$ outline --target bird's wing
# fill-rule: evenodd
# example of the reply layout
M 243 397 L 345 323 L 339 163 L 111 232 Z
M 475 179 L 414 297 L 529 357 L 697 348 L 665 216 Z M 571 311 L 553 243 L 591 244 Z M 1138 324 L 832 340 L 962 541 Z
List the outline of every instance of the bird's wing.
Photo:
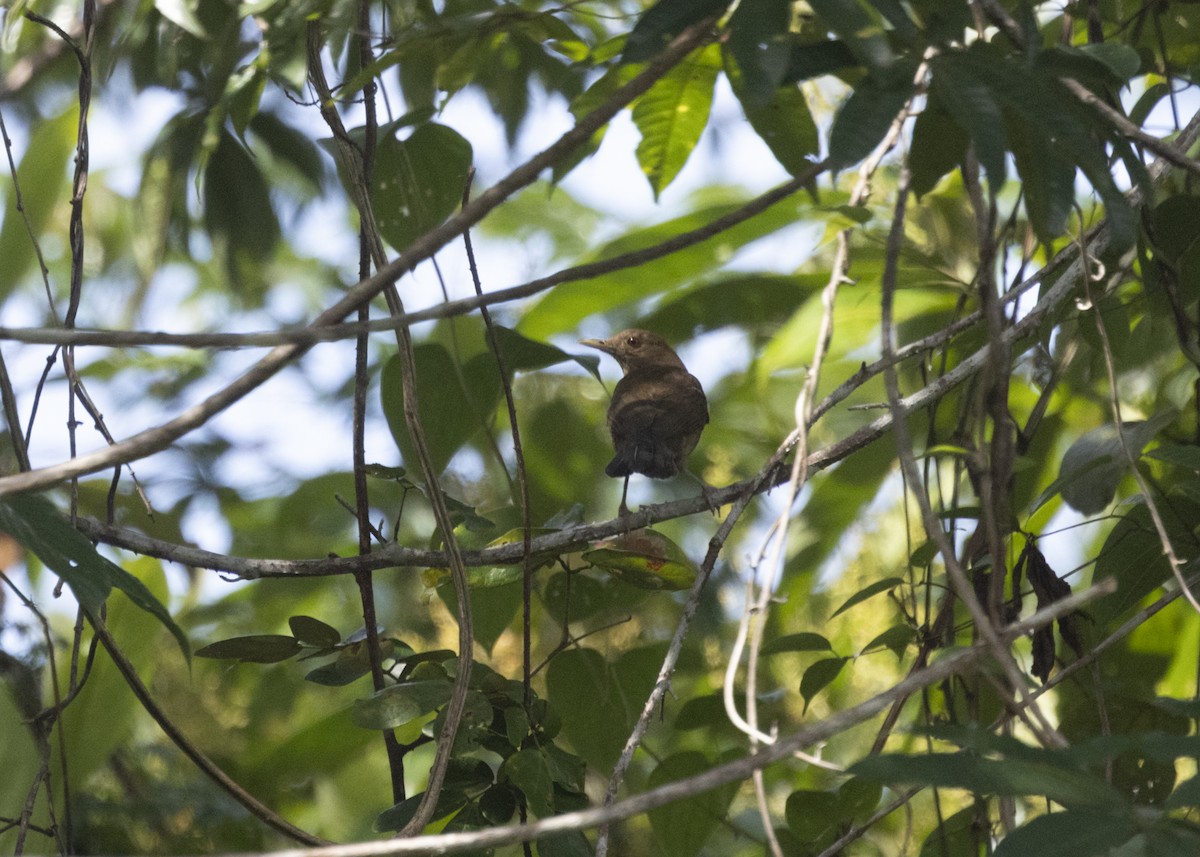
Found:
M 629 375 L 617 384 L 609 414 L 609 424 L 615 439 L 620 435 L 629 435 L 650 432 L 661 439 L 665 439 L 699 433 L 709 421 L 706 397 L 698 380 L 689 373 L 679 372 L 656 378 L 653 383 L 646 383 Z

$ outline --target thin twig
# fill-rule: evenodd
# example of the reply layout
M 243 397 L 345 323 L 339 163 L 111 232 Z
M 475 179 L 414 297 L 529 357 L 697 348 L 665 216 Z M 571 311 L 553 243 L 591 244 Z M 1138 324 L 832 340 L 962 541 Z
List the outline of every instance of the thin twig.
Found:
M 374 531 L 370 519 L 369 489 L 366 471 L 365 435 L 368 386 L 369 338 L 364 332 L 355 339 L 352 458 L 359 554 L 371 554 Z M 365 571 L 354 576 L 359 591 L 372 684 L 377 693 L 385 688 L 385 678 L 372 573 Z M 378 129 L 375 99 L 376 85 L 373 78 L 363 87 L 362 96 L 365 118 L 361 159 L 362 181 L 366 187 L 372 186 Z M 393 802 L 398 804 L 406 798 L 405 773 L 405 756 L 393 729 L 383 729 L 381 735 L 388 760 Z M 368 0 L 360 0 L 357 6 L 358 27 L 354 37 L 361 67 L 368 67 L 374 59 L 368 36 L 370 29 L 370 6 Z M 361 218 L 359 230 L 359 278 L 364 279 L 371 274 L 373 237 L 368 233 L 369 225 L 367 218 Z M 359 322 L 369 321 L 370 305 L 365 302 L 357 311 Z
M 158 705 L 103 621 L 90 616 L 94 631 L 133 693 L 146 711 L 171 740 L 198 769 L 212 780 L 251 814 L 270 827 L 291 839 L 309 845 L 324 845 L 328 842 L 294 826 L 239 785 L 186 737 Z
M 231 557 L 195 548 L 156 540 L 129 530 L 115 530 L 81 517 L 79 528 L 91 537 L 144 554 L 235 575 L 239 578 L 345 575 L 362 569 L 401 566 L 445 566 L 448 560 L 444 551 L 419 550 L 394 544 L 365 557 L 300 560 L 250 559 Z M 769 489 L 788 476 L 777 467 L 796 442 L 796 432 L 792 433 L 752 479 L 711 490 L 707 499 L 703 494 L 661 504 L 643 506 L 625 518 L 571 528 L 534 538 L 534 552 L 552 551 L 709 509 L 712 503 L 726 505 Z M 1004 332 L 1004 339 L 1011 342 L 1036 334 L 1050 314 L 1074 293 L 1081 268 L 1077 257 L 1020 320 Z M 986 359 L 986 345 L 924 387 L 903 398 L 898 405 L 905 415 L 928 406 L 980 370 Z M 885 434 L 894 423 L 891 410 L 843 438 L 808 455 L 809 471 L 827 468 Z M 866 367 L 826 397 L 814 411 L 814 420 L 847 397 L 862 381 L 920 351 L 905 346 Z M 463 551 L 464 561 L 472 567 L 521 561 L 523 545 L 510 544 L 479 551 Z M 1097 248 L 1108 241 L 1105 229 L 1094 233 L 1091 246 Z
M 68 344 L 113 347 L 165 346 L 231 349 L 287 345 L 310 346 L 320 343 L 353 339 L 364 333 L 392 332 L 401 326 L 465 315 L 479 309 L 537 295 L 558 285 L 585 280 L 643 265 L 713 238 L 754 217 L 812 183 L 827 167 L 827 161 L 813 165 L 803 173 L 702 226 L 679 234 L 649 247 L 569 268 L 523 284 L 446 302 L 384 319 L 244 333 L 205 332 L 189 333 L 87 329 L 63 330 L 59 328 L 0 328 L 0 339 L 33 344 L 63 345 Z
M 689 799 L 720 786 L 745 780 L 752 772 L 790 758 L 797 750 L 825 741 L 873 717 L 888 706 L 894 698 L 907 695 L 961 673 L 992 652 L 988 644 L 981 643 L 950 653 L 919 673 L 909 676 L 894 686 L 858 704 L 818 722 L 803 726 L 764 750 L 709 769 L 697 775 L 672 782 L 611 805 L 558 815 L 531 824 L 507 825 L 481 830 L 306 849 L 290 849 L 260 854 L 255 857 L 388 857 L 392 855 L 456 854 L 538 839 L 560 833 L 586 829 L 637 816 L 657 807 Z M 1045 607 L 1001 632 L 1002 641 L 1006 644 L 1114 590 L 1113 581 L 1108 580 Z M 219 855 L 219 857 L 248 857 L 252 855 Z
M 49 308 L 53 316 L 57 316 L 52 289 L 49 279 L 49 273 L 39 241 L 24 205 L 17 167 L 12 152 L 12 142 L 8 135 L 2 112 L 0 109 L 0 134 L 5 148 L 12 183 L 14 208 L 21 216 L 37 261 Z
M 532 704 L 531 612 L 533 567 L 531 507 L 528 480 L 523 447 L 521 443 L 518 417 L 512 389 L 512 378 L 498 340 L 491 314 L 486 305 L 480 305 L 480 313 L 486 329 L 488 343 L 496 362 L 511 428 L 522 522 L 522 668 L 524 703 L 527 710 Z M 476 295 L 482 297 L 483 291 L 469 230 L 463 231 L 464 247 Z M 464 207 L 469 203 L 471 183 L 475 174 L 472 167 L 463 188 L 462 203 Z
M 465 707 L 473 658 L 473 626 L 470 594 L 452 520 L 427 441 L 418 400 L 414 350 L 410 327 L 402 326 L 396 329 L 403 398 L 403 415 L 439 533 L 446 551 L 451 578 L 457 601 L 458 647 L 457 669 L 450 698 L 443 709 L 444 719 L 425 790 L 414 814 L 398 835 L 409 836 L 419 833 L 432 818 L 442 788 Z M 347 133 L 333 102 L 323 69 L 321 35 L 318 21 L 311 21 L 308 27 L 308 76 L 318 96 L 321 113 L 333 133 L 341 164 L 349 175 L 348 186 L 360 218 L 361 236 L 377 269 L 385 267 L 387 260 L 372 206 L 362 153 Z M 387 282 L 382 291 L 392 314 L 403 313 L 404 307 L 394 282 Z
M 980 604 L 940 522 L 931 507 L 927 494 L 918 490 L 913 493 L 919 507 L 927 537 L 937 545 L 957 596 L 964 602 L 978 630 L 1005 672 L 1013 692 L 1026 699 L 1023 678 L 987 613 Z M 882 289 L 881 344 L 884 355 L 894 352 L 894 332 L 892 324 L 892 309 L 896 286 L 896 264 L 901 240 L 908 193 L 909 172 L 907 167 L 902 167 L 898 184 L 894 219 L 888 238 Z M 893 367 L 883 373 L 889 404 L 895 417 L 892 428 L 902 469 L 910 486 L 921 485 L 920 474 L 916 464 L 906 421 L 899 410 L 901 399 L 898 376 Z M 1063 746 L 1065 742 L 1036 705 L 1030 705 L 1027 723 L 1045 746 Z M 990 346 L 983 349 L 985 353 L 991 350 Z M 1016 328 L 1009 328 L 1005 334 Z
M 1183 562 L 1176 553 L 1152 490 L 1139 468 L 1137 458 L 1130 449 L 1124 428 L 1118 391 L 1116 372 L 1110 341 L 1099 304 L 1091 293 L 1092 276 L 1084 276 L 1085 295 L 1094 315 L 1095 324 L 1101 343 L 1109 391 L 1109 402 L 1120 447 L 1143 499 L 1171 571 L 1187 601 L 1196 612 L 1200 614 L 1200 603 L 1187 585 L 1182 572 Z M 1081 249 L 1081 256 L 1088 257 L 1087 247 Z
M 343 296 L 311 322 L 312 328 L 332 326 L 380 293 L 519 190 L 535 181 L 542 170 L 558 162 L 582 143 L 709 36 L 713 19 L 706 19 L 688 28 L 630 81 L 617 89 L 604 104 L 580 120 L 554 143 L 522 164 L 457 214 L 415 240 L 401 257 L 379 270 L 374 276 L 348 289 Z M 308 351 L 309 345 L 279 345 L 238 378 L 178 416 L 162 424 L 139 432 L 112 446 L 28 473 L 0 478 L 0 496 L 17 491 L 35 490 L 161 451 L 253 391 Z

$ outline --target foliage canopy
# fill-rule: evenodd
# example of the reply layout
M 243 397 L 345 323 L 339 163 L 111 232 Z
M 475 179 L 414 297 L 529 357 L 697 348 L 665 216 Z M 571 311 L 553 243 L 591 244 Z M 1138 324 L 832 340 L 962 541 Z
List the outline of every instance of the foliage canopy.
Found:
M 0 843 L 18 853 L 225 853 L 378 839 L 381 853 L 752 855 L 1197 854 L 1200 604 L 1186 587 L 1200 569 L 1200 193 L 1199 3 L 1035 5 L 1007 0 L 671 0 L 623 2 L 92 0 L 58 6 L 16 0 L 3 13 L 0 106 L 7 160 L 0 231 L 0 392 L 5 420 L 0 483 L 0 723 Z M 633 479 L 631 517 L 616 519 L 604 414 L 615 368 L 574 343 L 635 325 L 670 338 L 707 388 L 711 418 L 691 465 L 711 486 Z M 622 159 L 641 174 L 634 189 L 611 168 Z

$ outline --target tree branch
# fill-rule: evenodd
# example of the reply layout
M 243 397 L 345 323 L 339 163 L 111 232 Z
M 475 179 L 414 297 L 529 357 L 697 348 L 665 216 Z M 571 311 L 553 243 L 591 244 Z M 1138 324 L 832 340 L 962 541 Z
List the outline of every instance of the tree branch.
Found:
M 949 653 L 924 670 L 908 676 L 893 687 L 824 720 L 802 727 L 759 752 L 712 768 L 700 774 L 672 782 L 609 806 L 566 813 L 530 824 L 502 826 L 478 831 L 445 833 L 408 839 L 267 852 L 263 857 L 387 857 L 391 855 L 455 854 L 533 840 L 550 835 L 590 828 L 640 815 L 658 807 L 684 800 L 723 785 L 744 780 L 754 771 L 790 758 L 797 751 L 840 734 L 884 710 L 895 698 L 906 696 L 966 670 L 991 652 L 983 643 Z M 1116 589 L 1112 581 L 1108 580 L 1058 601 L 999 632 L 1002 642 L 1008 643 Z
M 317 329 L 335 325 L 432 255 L 520 189 L 532 183 L 542 171 L 569 154 L 709 36 L 713 20 L 709 18 L 687 29 L 630 81 L 616 90 L 605 104 L 581 119 L 554 143 L 518 167 L 437 228 L 416 239 L 404 254 L 371 277 L 350 288 L 343 297 L 313 320 L 309 327 Z M 249 394 L 309 350 L 310 345 L 292 344 L 278 346 L 230 384 L 169 421 L 143 431 L 110 446 L 57 464 L 0 479 L 0 496 L 20 491 L 43 489 L 65 480 L 132 461 L 162 450 Z

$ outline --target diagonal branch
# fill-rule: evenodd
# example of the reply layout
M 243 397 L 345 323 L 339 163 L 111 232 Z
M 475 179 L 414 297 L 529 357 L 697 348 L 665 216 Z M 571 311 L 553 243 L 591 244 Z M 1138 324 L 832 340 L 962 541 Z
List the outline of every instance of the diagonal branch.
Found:
M 802 727 L 761 751 L 712 768 L 700 774 L 672 782 L 614 804 L 555 816 L 532 824 L 508 825 L 476 831 L 447 833 L 408 839 L 267 852 L 263 857 L 386 857 L 394 855 L 456 854 L 534 840 L 551 835 L 594 827 L 637 816 L 657 807 L 694 798 L 697 794 L 746 779 L 753 772 L 792 757 L 795 752 L 830 738 L 874 717 L 895 699 L 906 696 L 967 670 L 990 653 L 988 645 L 981 643 L 949 653 L 929 667 L 903 679 L 894 686 L 854 706 L 818 722 Z M 1001 640 L 1006 644 L 1114 590 L 1113 582 L 1109 580 L 1055 602 L 1001 631 Z
M 0 327 L 0 339 L 33 344 L 64 345 L 68 344 L 119 347 L 162 345 L 195 348 L 236 348 L 296 345 L 312 346 L 319 343 L 352 339 L 364 333 L 391 332 L 403 325 L 464 315 L 479 309 L 536 295 L 562 284 L 584 280 L 646 264 L 708 240 L 754 217 L 812 183 L 828 166 L 827 160 L 814 164 L 802 173 L 704 225 L 673 236 L 657 244 L 604 259 L 567 268 L 523 284 L 438 304 L 434 306 L 367 322 L 353 322 L 320 327 L 310 326 L 282 330 L 241 333 L 212 332 L 200 333 L 169 333 L 153 331 L 138 331 Z
M 540 173 L 569 154 L 709 36 L 713 20 L 709 18 L 688 28 L 630 81 L 616 90 L 606 103 L 583 118 L 546 149 L 527 160 L 444 223 L 415 240 L 403 256 L 381 269 L 372 277 L 351 287 L 343 297 L 313 320 L 309 327 L 316 329 L 333 326 L 395 282 L 525 186 L 535 181 Z M 0 479 L 0 496 L 20 491 L 42 489 L 74 477 L 92 473 L 161 451 L 246 396 L 309 350 L 310 344 L 279 345 L 226 387 L 168 421 L 131 436 L 111 446 L 50 466 Z

